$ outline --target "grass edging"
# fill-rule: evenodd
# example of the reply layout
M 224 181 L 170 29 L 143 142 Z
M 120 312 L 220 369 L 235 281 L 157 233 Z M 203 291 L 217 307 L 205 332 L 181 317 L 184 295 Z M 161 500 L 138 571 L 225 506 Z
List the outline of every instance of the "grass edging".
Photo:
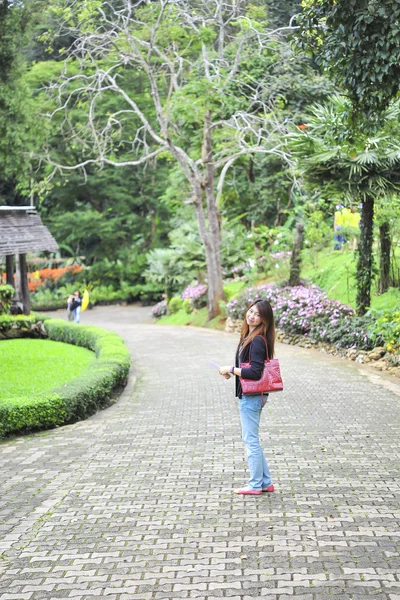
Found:
M 95 352 L 96 358 L 81 375 L 60 387 L 55 388 L 50 392 L 32 397 L 15 397 L 0 405 L 0 437 L 14 433 L 48 428 L 73 422 L 87 418 L 98 410 L 107 406 L 114 395 L 126 384 L 130 366 L 130 355 L 121 337 L 114 333 L 92 326 L 83 326 L 57 319 L 45 319 L 41 323 L 42 329 L 48 339 L 84 347 Z

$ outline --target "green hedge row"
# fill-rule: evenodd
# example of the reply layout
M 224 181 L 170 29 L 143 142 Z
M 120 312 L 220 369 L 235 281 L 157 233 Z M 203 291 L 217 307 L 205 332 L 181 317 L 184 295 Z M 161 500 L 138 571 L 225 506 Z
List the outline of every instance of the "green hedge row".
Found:
M 130 366 L 130 358 L 129 353 L 122 339 L 116 334 L 91 326 L 82 326 L 57 319 L 44 319 L 44 328 L 49 339 L 84 347 L 94 351 L 97 358 L 80 376 L 61 387 L 56 388 L 50 393 L 30 398 L 20 397 L 12 398 L 5 403 L 0 404 L 0 436 L 22 431 L 41 429 L 74 422 L 94 414 L 98 409 L 106 407 L 114 395 L 126 384 Z

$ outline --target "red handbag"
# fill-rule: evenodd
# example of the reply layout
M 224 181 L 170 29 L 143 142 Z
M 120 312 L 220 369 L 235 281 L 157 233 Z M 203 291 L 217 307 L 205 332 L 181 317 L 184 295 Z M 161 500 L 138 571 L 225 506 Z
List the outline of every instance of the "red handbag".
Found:
M 269 393 L 283 390 L 283 384 L 280 371 L 279 359 L 268 359 L 268 347 L 265 338 L 263 338 L 266 345 L 266 353 L 267 357 L 264 363 L 263 371 L 260 379 L 258 380 L 245 379 L 240 376 L 240 380 L 243 394 L 258 394 Z M 240 368 L 249 368 L 251 365 L 251 355 L 249 362 L 243 362 L 240 364 Z

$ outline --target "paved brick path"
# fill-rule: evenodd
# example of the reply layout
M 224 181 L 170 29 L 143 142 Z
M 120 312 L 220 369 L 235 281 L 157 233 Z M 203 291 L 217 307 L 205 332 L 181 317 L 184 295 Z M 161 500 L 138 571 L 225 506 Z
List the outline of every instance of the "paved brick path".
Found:
M 278 346 L 286 389 L 265 407 L 261 434 L 277 490 L 275 494 L 244 498 L 233 495 L 231 489 L 246 482 L 246 466 L 240 435 L 239 418 L 231 382 L 224 382 L 207 364 L 207 359 L 230 363 L 236 339 L 233 335 L 189 328 L 173 328 L 144 324 L 149 309 L 107 307 L 84 314 L 84 319 L 122 333 L 132 352 L 136 385 L 125 392 L 117 404 L 84 422 L 30 436 L 12 439 L 0 444 L 0 599 L 127 599 L 229 598 L 236 600 L 249 598 L 320 600 L 336 598 L 400 600 L 399 416 L 400 398 L 390 389 L 372 383 L 354 364 L 295 347 Z

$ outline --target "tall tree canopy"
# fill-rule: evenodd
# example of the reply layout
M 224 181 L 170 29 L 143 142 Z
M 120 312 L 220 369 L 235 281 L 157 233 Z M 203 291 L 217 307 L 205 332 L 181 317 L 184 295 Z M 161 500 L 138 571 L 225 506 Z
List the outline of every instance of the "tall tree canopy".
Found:
M 400 82 L 400 1 L 394 0 L 303 0 L 303 11 L 299 19 L 300 30 L 297 36 L 301 49 L 312 54 L 317 64 L 323 67 L 350 98 L 355 109 L 371 116 L 384 109 L 399 90 Z
M 64 75 L 53 88 L 61 102 L 60 111 L 67 116 L 63 123 L 64 132 L 86 149 L 85 159 L 79 163 L 62 165 L 50 155 L 48 161 L 65 171 L 94 164 L 135 167 L 166 156 L 173 158 L 180 167 L 185 180 L 183 201 L 193 204 L 206 254 L 210 318 L 219 312 L 219 302 L 223 296 L 220 244 L 220 219 L 218 206 L 227 172 L 238 158 L 259 153 L 287 158 L 279 133 L 283 131 L 269 98 L 270 94 L 263 73 L 282 32 L 269 29 L 265 8 L 246 1 L 218 0 L 202 3 L 173 0 L 150 3 L 140 0 L 133 4 L 127 0 L 123 0 L 117 4 L 96 2 L 89 6 L 67 2 L 59 12 L 75 40 L 69 51 L 69 61 Z M 87 122 L 72 122 L 71 111 L 78 107 L 87 113 Z M 108 103 L 111 110 L 103 110 Z M 136 83 L 132 88 L 132 77 Z
M 30 167 L 29 152 L 32 148 L 32 131 L 35 127 L 35 121 L 32 117 L 33 109 L 30 91 L 24 79 L 26 64 L 23 52 L 24 42 L 30 18 L 30 12 L 26 4 L 3 0 L 0 4 L 0 204 L 12 203 L 21 201 L 20 190 L 29 186 L 29 171 Z
M 362 203 L 361 231 L 357 272 L 357 306 L 359 314 L 364 314 L 370 305 L 370 296 L 373 258 L 372 253 L 374 204 L 377 198 L 390 202 L 393 194 L 400 192 L 400 105 L 399 101 L 393 103 L 382 116 L 382 127 L 374 136 L 362 129 L 355 131 L 349 113 L 349 100 L 336 95 L 329 103 L 312 107 L 304 130 L 295 129 L 289 137 L 289 141 L 307 185 L 322 195 L 335 201 L 345 195 L 355 204 Z

